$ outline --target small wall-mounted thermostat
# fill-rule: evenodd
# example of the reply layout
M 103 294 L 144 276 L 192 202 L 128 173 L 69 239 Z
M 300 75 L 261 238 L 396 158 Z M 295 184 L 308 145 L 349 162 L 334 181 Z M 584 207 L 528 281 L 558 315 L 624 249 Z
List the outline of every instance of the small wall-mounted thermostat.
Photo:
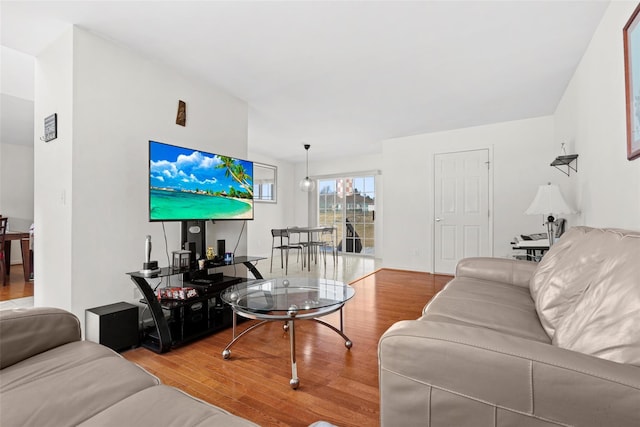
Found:
M 40 138 L 45 142 L 48 142 L 57 138 L 57 114 L 54 113 L 44 119 L 44 136 Z

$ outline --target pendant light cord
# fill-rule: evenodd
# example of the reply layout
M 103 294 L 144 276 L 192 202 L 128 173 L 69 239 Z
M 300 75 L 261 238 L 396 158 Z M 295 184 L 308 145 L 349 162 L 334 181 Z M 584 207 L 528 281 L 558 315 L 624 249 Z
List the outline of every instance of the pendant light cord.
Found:
M 307 181 L 309 179 L 309 175 L 308 170 L 309 170 L 308 165 L 308 151 L 310 147 L 309 143 L 304 145 L 306 152 L 306 177 Z

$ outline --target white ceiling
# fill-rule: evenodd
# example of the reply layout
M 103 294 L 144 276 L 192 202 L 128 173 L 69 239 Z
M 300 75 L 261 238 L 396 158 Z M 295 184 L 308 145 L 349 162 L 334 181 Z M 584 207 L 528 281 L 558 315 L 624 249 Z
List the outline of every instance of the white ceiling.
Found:
M 304 160 L 303 142 L 312 144 L 309 157 L 319 159 L 351 154 L 380 152 L 383 139 L 546 115 L 553 113 L 609 2 L 607 1 L 197 1 L 1 1 L 1 45 L 35 56 L 72 23 L 210 82 L 247 101 L 250 107 L 250 150 L 288 161 Z

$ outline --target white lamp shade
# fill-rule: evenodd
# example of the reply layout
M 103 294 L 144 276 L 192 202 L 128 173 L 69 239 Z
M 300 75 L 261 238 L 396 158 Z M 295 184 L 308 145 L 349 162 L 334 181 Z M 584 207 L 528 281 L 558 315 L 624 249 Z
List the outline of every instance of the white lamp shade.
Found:
M 528 215 L 533 215 L 540 214 L 544 215 L 555 214 L 567 214 L 575 212 L 566 202 L 563 197 L 558 186 L 553 184 L 539 186 L 537 193 L 533 201 L 529 207 L 525 212 Z

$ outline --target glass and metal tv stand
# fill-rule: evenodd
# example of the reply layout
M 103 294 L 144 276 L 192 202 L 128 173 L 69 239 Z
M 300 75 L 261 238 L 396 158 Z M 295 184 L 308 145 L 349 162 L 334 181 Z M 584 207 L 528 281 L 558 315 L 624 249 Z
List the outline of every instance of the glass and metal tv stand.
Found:
M 136 285 L 143 297 L 142 302 L 148 305 L 154 324 L 151 328 L 144 328 L 141 345 L 157 353 L 163 353 L 181 344 L 213 332 L 220 329 L 232 326 L 232 311 L 230 307 L 224 304 L 220 298 L 220 293 L 230 286 L 248 280 L 244 278 L 226 277 L 219 273 L 209 276 L 205 275 L 209 269 L 242 264 L 251 272 L 256 279 L 263 279 L 255 264 L 266 257 L 237 256 L 230 262 L 219 262 L 207 261 L 204 270 L 179 269 L 168 267 L 162 268 L 152 274 L 145 274 L 138 271 L 127 273 Z M 158 298 L 149 280 L 166 277 L 180 275 L 186 278 L 182 285 L 197 287 L 207 280 L 209 284 L 206 291 L 201 291 L 198 297 L 181 300 L 162 300 Z M 207 277 L 216 277 L 210 280 L 201 278 L 203 274 Z

